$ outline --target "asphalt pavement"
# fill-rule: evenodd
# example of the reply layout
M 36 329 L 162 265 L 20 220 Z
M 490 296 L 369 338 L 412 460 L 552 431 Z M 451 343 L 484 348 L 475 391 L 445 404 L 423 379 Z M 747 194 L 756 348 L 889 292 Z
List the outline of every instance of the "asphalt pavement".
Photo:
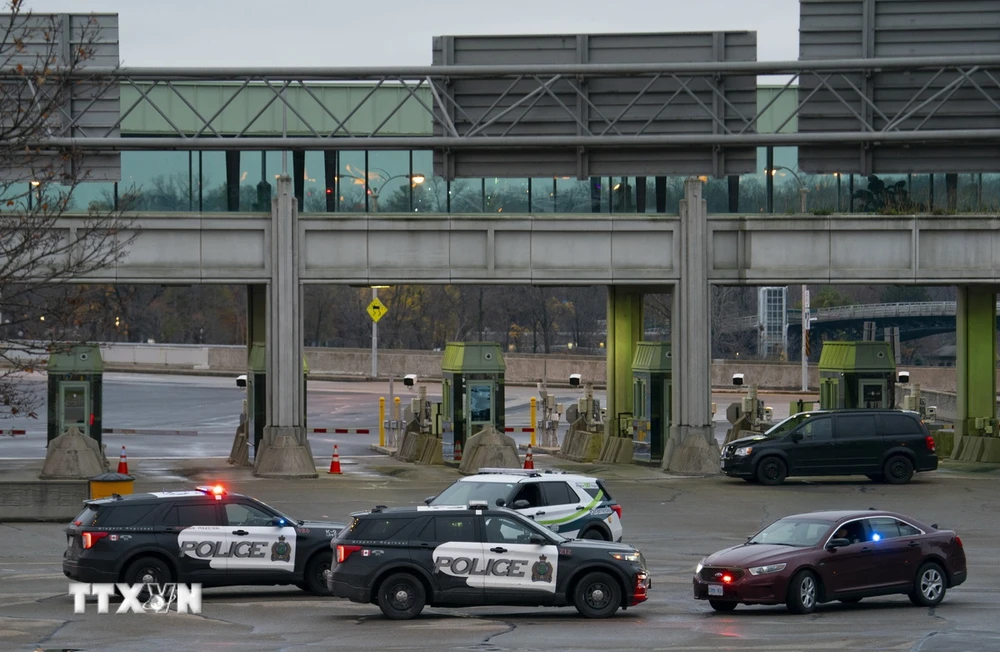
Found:
M 535 464 L 587 471 L 604 478 L 611 494 L 622 504 L 626 540 L 643 550 L 654 579 L 648 602 L 603 621 L 582 620 L 573 608 L 430 608 L 413 621 L 388 621 L 375 606 L 309 595 L 294 588 L 205 588 L 202 614 L 125 615 L 99 614 L 91 602 L 85 614 L 75 615 L 60 564 L 65 541 L 61 524 L 0 523 L 0 650 L 172 650 L 308 651 L 317 650 L 644 650 L 749 650 L 767 652 L 882 650 L 922 652 L 993 651 L 1000 649 L 1000 623 L 995 616 L 1000 567 L 994 563 L 1000 530 L 1000 504 L 996 501 L 1000 472 L 962 465 L 919 476 L 906 486 L 876 485 L 862 478 L 792 480 L 779 487 L 764 487 L 718 476 L 696 477 L 669 475 L 648 467 L 575 465 L 540 454 Z M 737 543 L 777 517 L 810 510 L 871 507 L 890 509 L 958 531 L 964 541 L 971 577 L 934 608 L 916 608 L 903 596 L 867 599 L 856 605 L 827 604 L 808 617 L 791 615 L 782 607 L 745 607 L 723 614 L 692 598 L 691 579 L 695 564 L 707 553 Z M 411 505 L 441 490 L 458 476 L 452 468 L 411 466 L 386 458 L 362 458 L 346 466 L 344 475 L 292 481 L 255 479 L 246 469 L 232 469 L 219 460 L 136 461 L 137 490 L 180 488 L 194 483 L 222 481 L 232 490 L 253 495 L 299 518 L 338 519 L 376 504 Z

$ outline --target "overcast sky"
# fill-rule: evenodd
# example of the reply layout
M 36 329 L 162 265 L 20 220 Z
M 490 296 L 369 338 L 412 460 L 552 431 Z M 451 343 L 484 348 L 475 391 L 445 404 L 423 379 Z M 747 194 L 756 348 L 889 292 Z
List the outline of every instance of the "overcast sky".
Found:
M 26 7 L 35 12 L 107 12 L 119 14 L 121 64 L 128 66 L 395 66 L 431 64 L 431 37 L 439 35 L 702 31 L 725 30 L 757 31 L 758 60 L 795 60 L 798 54 L 798 0 L 423 0 L 123 0 L 26 0 Z

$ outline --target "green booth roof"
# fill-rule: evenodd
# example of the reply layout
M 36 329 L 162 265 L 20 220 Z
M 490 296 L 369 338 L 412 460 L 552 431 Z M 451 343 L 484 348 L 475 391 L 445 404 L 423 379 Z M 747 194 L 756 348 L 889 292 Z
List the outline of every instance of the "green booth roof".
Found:
M 868 341 L 852 342 L 828 341 L 823 343 L 823 347 L 819 363 L 819 372 L 837 372 L 846 373 L 869 372 L 894 372 L 896 368 L 890 343 L 883 341 Z
M 505 369 L 505 364 L 499 344 L 494 342 L 450 342 L 446 344 L 442 362 L 442 371 L 452 373 L 503 373 Z
M 641 341 L 636 344 L 636 349 L 631 370 L 656 373 L 671 372 L 672 368 L 672 345 L 668 342 L 645 342 Z
M 95 345 L 68 345 L 51 348 L 47 367 L 48 373 L 70 373 L 103 374 L 103 362 L 99 347 Z

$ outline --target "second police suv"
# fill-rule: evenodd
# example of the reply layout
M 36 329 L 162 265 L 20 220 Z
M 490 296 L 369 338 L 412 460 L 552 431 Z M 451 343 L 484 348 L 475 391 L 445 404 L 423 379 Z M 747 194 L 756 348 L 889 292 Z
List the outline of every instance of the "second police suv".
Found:
M 484 501 L 472 501 L 466 506 L 431 506 L 392 508 L 378 506 L 369 512 L 352 513 L 353 520 L 330 544 L 334 551 L 334 562 L 327 585 L 332 595 L 356 602 L 377 604 L 389 619 L 408 619 L 417 616 L 425 606 L 462 607 L 486 605 L 573 606 L 585 617 L 602 618 L 645 601 L 651 581 L 642 553 L 630 545 L 611 542 L 567 539 L 514 511 L 489 505 Z

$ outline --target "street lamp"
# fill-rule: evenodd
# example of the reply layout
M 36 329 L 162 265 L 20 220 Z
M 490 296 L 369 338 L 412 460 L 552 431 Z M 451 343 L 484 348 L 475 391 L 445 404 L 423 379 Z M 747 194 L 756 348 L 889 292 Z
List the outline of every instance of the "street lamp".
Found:
M 410 182 L 410 186 L 411 190 L 418 185 L 423 184 L 426 180 L 425 175 L 419 173 L 415 174 L 402 174 L 390 175 L 386 170 L 378 168 L 370 168 L 361 176 L 347 172 L 340 176 L 353 179 L 365 186 L 365 193 L 372 198 L 372 212 L 378 212 L 378 200 L 381 193 L 389 182 L 395 179 L 408 178 Z M 378 187 L 373 187 L 372 182 L 379 183 Z
M 793 169 L 783 166 L 773 166 L 769 171 L 770 176 L 773 177 L 778 170 L 784 170 L 790 173 L 795 179 L 798 184 L 800 192 L 800 212 L 804 213 L 807 212 L 807 195 L 809 191 L 797 173 Z M 773 195 L 769 197 L 771 206 L 773 207 Z M 770 192 L 773 193 L 773 183 L 770 187 Z

